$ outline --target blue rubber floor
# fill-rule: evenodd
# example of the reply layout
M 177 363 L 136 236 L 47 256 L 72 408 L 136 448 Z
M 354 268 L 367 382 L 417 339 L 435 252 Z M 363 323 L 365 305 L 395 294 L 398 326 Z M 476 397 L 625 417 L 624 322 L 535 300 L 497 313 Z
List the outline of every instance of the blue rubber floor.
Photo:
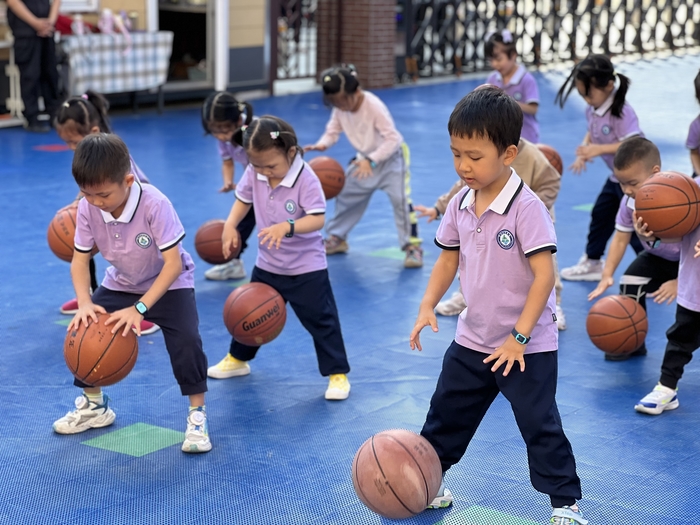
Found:
M 207 403 L 214 450 L 200 457 L 183 454 L 179 448 L 187 406 L 174 380 L 160 333 L 142 338 L 137 366 L 124 381 L 107 389 L 118 417 L 114 426 L 73 436 L 54 435 L 50 424 L 70 409 L 77 392 L 63 360 L 62 347 L 68 317 L 59 315 L 58 306 L 73 296 L 68 265 L 51 254 L 45 239 L 47 225 L 57 209 L 71 201 L 77 190 L 70 173 L 71 151 L 53 151 L 61 140 L 54 134 L 36 136 L 17 129 L 0 129 L 1 228 L 7 247 L 0 261 L 0 400 L 0 524 L 390 524 L 367 510 L 354 495 L 350 475 L 351 460 L 363 441 L 380 430 L 401 427 L 417 431 L 421 428 L 445 350 L 454 335 L 455 318 L 439 318 L 440 333 L 423 333 L 424 352 L 411 352 L 407 340 L 438 249 L 432 243 L 437 224 L 420 224 L 427 260 L 423 270 L 403 270 L 388 199 L 377 193 L 364 218 L 349 237 L 350 253 L 329 258 L 329 267 L 350 360 L 352 392 L 347 402 L 325 402 L 326 380 L 319 375 L 311 340 L 290 310 L 283 334 L 260 351 L 248 377 L 210 382 Z M 654 417 L 637 414 L 632 405 L 655 385 L 675 306 L 650 305 L 649 356 L 618 363 L 607 362 L 585 335 L 586 296 L 594 283 L 565 283 L 563 302 L 569 328 L 560 334 L 560 376 L 558 400 L 564 426 L 575 452 L 584 494 L 581 506 L 591 525 L 695 524 L 700 486 L 700 361 L 691 362 L 679 387 L 680 409 Z M 213 138 L 203 136 L 197 109 L 173 109 L 160 116 L 148 112 L 115 116 L 112 122 L 151 181 L 171 198 L 189 234 L 183 243 L 196 259 L 196 286 L 202 337 L 211 365 L 226 355 L 229 339 L 220 315 L 226 297 L 238 283 L 205 282 L 206 264 L 195 257 L 193 234 L 205 220 L 226 217 L 233 195 L 220 193 L 220 163 Z M 426 525 L 531 525 L 549 522 L 549 501 L 530 486 L 525 449 L 506 400 L 497 398 L 462 461 L 448 473 L 445 481 L 457 498 L 452 509 L 426 512 L 404 523 Z M 457 100 L 483 80 L 472 79 L 376 91 L 389 107 L 412 152 L 413 201 L 429 205 L 455 181 L 445 122 Z M 660 146 L 665 168 L 689 172 L 691 167 L 684 144 L 688 126 L 699 110 L 692 88 L 700 58 L 688 56 L 620 65 L 633 82 L 629 97 L 646 134 Z M 556 209 L 560 267 L 574 264 L 584 249 L 590 207 L 608 174 L 599 160 L 580 178 L 566 172 Z M 563 111 L 552 103 L 565 75 L 554 72 L 540 75 L 542 141 L 558 149 L 568 166 L 585 131 L 582 101 L 575 94 Z M 317 140 L 329 115 L 317 93 L 253 101 L 257 114 L 272 113 L 290 121 L 304 144 Z M 345 162 L 353 153 L 344 139 L 328 153 Z M 249 273 L 254 263 L 254 247 L 243 255 Z M 101 277 L 107 265 L 98 255 L 98 271 Z M 630 250 L 618 273 L 633 259 Z

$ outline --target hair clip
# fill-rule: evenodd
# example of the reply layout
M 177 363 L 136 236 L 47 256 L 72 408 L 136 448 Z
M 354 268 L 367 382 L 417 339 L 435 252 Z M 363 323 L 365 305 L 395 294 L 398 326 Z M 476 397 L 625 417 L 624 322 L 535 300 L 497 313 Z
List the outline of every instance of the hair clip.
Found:
M 242 125 L 240 129 L 241 129 L 242 132 L 245 132 L 249 126 L 247 125 Z
M 274 140 L 278 139 L 280 135 L 280 132 L 278 131 L 271 131 L 270 133 L 270 137 Z
M 81 95 L 81 98 L 85 100 L 89 100 L 87 99 L 89 98 L 87 94 L 85 94 L 85 93 Z
M 501 32 L 502 37 L 504 43 L 512 43 L 513 41 L 513 36 L 511 32 L 507 29 L 503 29 Z
M 67 101 L 63 103 L 63 107 L 68 108 L 70 107 L 70 103 Z
M 245 111 L 245 105 L 243 103 L 239 103 L 238 105 L 238 109 L 240 113 L 241 112 Z
M 325 77 L 324 75 L 323 82 L 327 82 L 331 81 L 331 77 L 330 75 L 326 75 Z

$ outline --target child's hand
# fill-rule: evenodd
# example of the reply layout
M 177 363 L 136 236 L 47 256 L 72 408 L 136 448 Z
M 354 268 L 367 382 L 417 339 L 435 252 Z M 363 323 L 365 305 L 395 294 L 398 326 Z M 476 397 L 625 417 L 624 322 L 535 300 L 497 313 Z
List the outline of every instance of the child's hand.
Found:
M 593 291 L 588 294 L 588 300 L 590 301 L 598 297 L 604 293 L 608 288 L 614 284 L 614 280 L 612 276 L 607 276 L 603 275 L 600 281 L 597 286 Z
M 88 323 L 88 318 L 91 318 L 95 322 L 97 322 L 97 313 L 105 314 L 106 310 L 101 306 L 91 302 L 87 304 L 81 305 L 73 318 L 67 328 L 68 333 L 73 329 L 79 328 L 81 321 L 86 327 Z
M 363 179 L 371 177 L 373 174 L 371 166 L 370 161 L 366 159 L 363 159 L 359 161 L 356 160 L 352 162 L 356 167 L 356 168 L 351 175 L 359 179 Z
M 698 241 L 695 246 L 694 249 L 695 251 L 694 258 L 696 258 L 700 257 L 700 241 Z
M 664 283 L 654 292 L 648 295 L 652 297 L 655 303 L 660 304 L 666 301 L 666 304 L 670 304 L 676 299 L 677 295 L 678 287 L 678 283 L 677 279 L 673 279 L 668 281 Z
M 581 158 L 585 161 L 590 161 L 595 157 L 599 155 L 598 145 L 592 144 L 587 145 L 582 145 L 577 148 L 575 153 L 577 157 Z
M 233 252 L 237 249 L 239 240 L 239 236 L 237 233 L 236 228 L 232 226 L 227 222 L 226 222 L 223 229 L 222 238 L 222 251 L 224 258 L 228 258 L 232 252 Z
M 524 356 L 525 346 L 517 342 L 512 335 L 509 335 L 503 345 L 497 348 L 495 352 L 485 359 L 483 361 L 485 364 L 496 360 L 490 371 L 496 372 L 502 364 L 507 363 L 502 376 L 507 376 L 515 361 L 519 363 L 521 372 L 525 371 L 525 365 Z
M 633 212 L 634 226 L 636 232 L 644 241 L 649 242 L 657 240 L 653 231 L 648 230 L 648 224 L 645 223 L 642 218 L 637 216 L 636 211 Z
M 140 324 L 144 317 L 137 311 L 135 307 L 132 306 L 116 311 L 112 313 L 105 323 L 107 326 L 114 324 L 114 328 L 110 331 L 114 334 L 118 332 L 123 325 L 122 336 L 126 336 L 130 330 L 134 327 L 137 335 L 141 336 Z
M 257 237 L 261 239 L 260 243 L 263 247 L 267 242 L 267 248 L 270 249 L 274 246 L 277 249 L 279 249 L 282 239 L 284 239 L 286 234 L 288 234 L 290 230 L 290 224 L 286 222 L 278 223 L 266 228 L 263 228 L 259 233 Z
M 303 147 L 303 151 L 305 152 L 312 151 L 325 151 L 328 147 L 324 145 L 315 144 L 313 145 L 308 145 Z
M 586 170 L 586 161 L 585 159 L 581 157 L 577 157 L 575 161 L 569 166 L 569 170 L 573 172 L 575 174 L 580 174 L 581 172 Z
M 431 326 L 433 332 L 438 332 L 438 326 L 436 317 L 434 311 L 428 308 L 421 308 L 413 329 L 410 335 L 409 343 L 412 350 L 417 349 L 422 352 L 422 347 L 420 341 L 420 331 L 426 326 Z
M 438 211 L 433 207 L 429 208 L 422 205 L 414 205 L 414 210 L 418 211 L 418 218 L 427 217 L 427 222 L 430 223 L 438 218 Z
M 218 190 L 221 193 L 226 193 L 232 191 L 236 189 L 236 185 L 235 183 L 231 181 L 232 182 L 224 182 L 223 186 Z

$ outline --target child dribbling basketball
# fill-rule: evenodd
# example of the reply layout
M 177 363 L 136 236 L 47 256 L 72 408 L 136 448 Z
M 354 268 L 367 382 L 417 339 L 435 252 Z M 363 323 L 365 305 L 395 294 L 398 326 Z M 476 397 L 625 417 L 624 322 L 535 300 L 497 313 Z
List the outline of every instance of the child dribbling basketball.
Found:
M 218 145 L 218 150 L 222 160 L 222 167 L 223 185 L 219 191 L 224 193 L 235 190 L 236 186 L 234 181 L 235 169 L 235 162 L 239 163 L 245 168 L 248 164 L 248 158 L 242 145 L 242 137 L 241 126 L 250 124 L 253 119 L 253 108 L 248 102 L 240 102 L 231 94 L 227 92 L 217 92 L 210 95 L 203 104 L 201 118 L 205 133 L 213 135 L 217 139 Z M 246 274 L 240 257 L 247 246 L 247 240 L 255 227 L 255 215 L 252 208 L 240 223 L 237 228 L 241 237 L 242 245 L 239 255 L 227 263 L 216 265 L 204 272 L 205 278 L 211 280 L 234 280 L 243 279 Z
M 337 309 L 328 274 L 326 258 L 320 231 L 324 224 L 326 203 L 319 180 L 303 159 L 295 132 L 287 122 L 272 116 L 262 116 L 246 127 L 243 134 L 243 143 L 250 162 L 236 188 L 236 199 L 225 225 L 222 239 L 224 255 L 228 255 L 237 244 L 235 229 L 253 206 L 259 229 L 259 242 L 257 259 L 250 280 L 267 284 L 276 290 L 291 306 L 302 324 L 312 336 L 321 374 L 329 377 L 329 384 L 325 394 L 325 399 L 342 400 L 349 396 L 350 384 L 346 375 L 349 370 Z M 249 361 L 255 357 L 259 347 L 244 345 L 232 339 L 229 352 L 223 360 L 208 370 L 209 377 L 221 379 L 250 374 Z
M 552 220 L 545 206 L 512 169 L 522 125 L 522 111 L 512 98 L 497 88 L 474 90 L 458 103 L 449 119 L 448 128 L 455 169 L 466 185 L 450 202 L 436 234 L 435 242 L 442 250 L 431 274 L 410 339 L 410 347 L 421 349 L 420 332 L 426 326 L 438 331 L 434 308 L 452 282 L 459 267 L 461 285 L 468 307 L 458 320 L 456 336 L 445 355 L 440 375 L 421 434 L 432 444 L 441 461 L 443 473 L 460 460 L 492 402 L 500 392 L 509 401 L 527 448 L 531 482 L 537 490 L 549 495 L 553 509 L 550 523 L 557 525 L 586 525 L 576 503 L 581 497 L 581 489 L 571 446 L 563 431 L 556 402 L 558 333 L 555 320 L 554 267 L 552 255 L 558 248 Z M 454 499 L 444 485 L 430 507 L 447 507 Z
M 111 313 L 106 324 L 113 326 L 112 333 L 126 332 L 146 318 L 157 322 L 162 328 L 173 371 L 183 395 L 189 396 L 190 405 L 182 451 L 190 453 L 208 452 L 211 448 L 205 408 L 207 358 L 202 349 L 194 291 L 194 265 L 190 256 L 181 246 L 185 231 L 170 201 L 153 186 L 140 184 L 131 172 L 129 152 L 122 140 L 114 135 L 101 133 L 89 135 L 78 143 L 73 160 L 73 175 L 85 198 L 79 202 L 74 255 L 70 268 L 79 306 L 78 311 L 68 327 L 68 331 L 97 318 L 96 313 Z M 75 379 L 74 384 L 83 389 L 83 394 L 76 399 L 76 409 L 53 423 L 53 430 L 60 434 L 74 434 L 111 425 L 116 417 L 101 389 Z M 91 297 L 88 268 L 91 250 L 96 246 L 111 265 L 101 285 Z

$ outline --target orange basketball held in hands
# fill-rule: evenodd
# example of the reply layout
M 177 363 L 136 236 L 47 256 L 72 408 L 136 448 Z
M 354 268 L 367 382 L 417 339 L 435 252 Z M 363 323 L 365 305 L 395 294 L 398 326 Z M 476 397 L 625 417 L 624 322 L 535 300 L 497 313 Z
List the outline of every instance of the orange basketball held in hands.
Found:
M 324 194 L 327 200 L 333 198 L 338 195 L 344 186 L 345 178 L 345 173 L 343 167 L 335 160 L 326 156 L 321 156 L 310 160 L 308 163 L 321 182 Z
M 678 238 L 688 234 L 700 226 L 700 188 L 693 179 L 681 173 L 668 171 L 656 173 L 642 184 L 637 191 L 635 198 L 635 207 L 636 215 L 648 225 L 648 229 L 657 237 L 661 239 L 669 239 Z
M 586 328 L 589 336 L 594 345 L 606 353 L 613 355 L 618 355 L 631 353 L 640 348 L 644 342 L 648 329 L 648 322 L 646 313 L 642 306 L 633 299 L 626 296 L 614 295 L 604 297 L 595 303 L 590 310 L 586 322 Z

